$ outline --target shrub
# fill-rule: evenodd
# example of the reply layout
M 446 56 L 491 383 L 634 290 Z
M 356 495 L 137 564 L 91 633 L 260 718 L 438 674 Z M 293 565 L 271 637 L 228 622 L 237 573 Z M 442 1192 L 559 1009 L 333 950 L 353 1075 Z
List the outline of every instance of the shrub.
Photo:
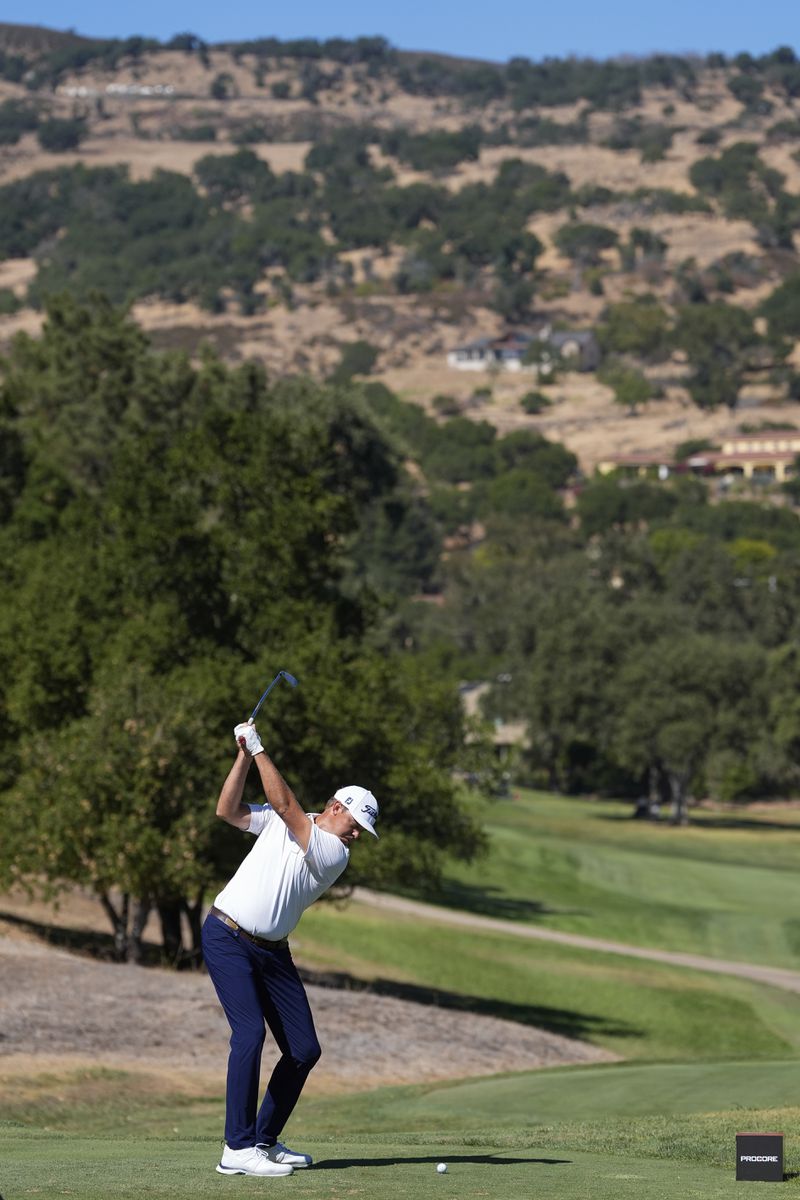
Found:
M 431 404 L 433 409 L 439 416 L 448 417 L 456 416 L 460 411 L 460 406 L 458 401 L 455 397 L 445 394 L 438 394 L 433 397 Z
M 212 98 L 219 101 L 231 98 L 235 93 L 235 85 L 233 77 L 227 72 L 223 72 L 216 75 L 212 81 L 209 89 L 209 93 Z
M 536 415 L 552 403 L 541 391 L 530 391 L 523 396 L 520 400 L 520 405 L 525 412 L 530 415 Z
M 722 135 L 719 129 L 713 127 L 708 129 L 701 131 L 696 138 L 696 144 L 705 146 L 714 146 L 718 144 L 721 139 Z
M 10 315 L 16 312 L 21 307 L 21 303 L 11 289 L 4 287 L 0 289 L 0 315 Z
M 341 359 L 339 364 L 330 375 L 330 381 L 334 383 L 342 383 L 349 382 L 354 375 L 369 375 L 374 367 L 379 351 L 377 347 L 364 340 L 358 340 L 340 346 Z
M 0 104 L 0 145 L 12 145 L 18 142 L 23 133 L 36 129 L 39 122 L 38 115 L 34 107 L 12 100 L 8 100 Z
M 555 236 L 555 242 L 561 252 L 567 257 L 578 263 L 586 265 L 595 265 L 600 261 L 601 252 L 614 246 L 618 243 L 618 235 L 614 230 L 597 224 L 573 222 L 560 227 Z
M 175 129 L 173 136 L 176 140 L 195 142 L 208 142 L 215 141 L 217 136 L 217 130 L 213 125 L 207 124 L 200 124 L 192 126 L 180 126 Z
M 68 119 L 52 118 L 40 124 L 37 130 L 37 137 L 42 148 L 52 152 L 64 152 L 77 148 L 88 133 L 85 121 L 78 119 Z
M 674 461 L 681 464 L 694 455 L 703 451 L 712 451 L 719 450 L 719 446 L 715 445 L 708 438 L 693 438 L 680 443 L 675 448 L 673 454 Z

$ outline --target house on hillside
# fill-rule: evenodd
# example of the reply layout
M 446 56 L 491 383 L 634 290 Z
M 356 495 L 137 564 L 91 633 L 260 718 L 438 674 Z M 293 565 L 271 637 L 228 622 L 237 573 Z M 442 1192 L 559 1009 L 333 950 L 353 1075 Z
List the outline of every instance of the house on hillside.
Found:
M 600 365 L 601 357 L 600 345 L 592 331 L 582 331 L 552 331 L 546 339 L 549 344 L 556 350 L 562 361 L 579 371 L 593 371 Z
M 497 369 L 510 371 L 529 370 L 535 373 L 539 371 L 539 364 L 525 364 L 525 356 L 532 343 L 540 343 L 552 350 L 553 358 L 577 370 L 592 371 L 599 365 L 601 357 L 599 345 L 593 333 L 587 330 L 575 331 L 553 330 L 550 325 L 544 325 L 535 333 L 512 330 L 494 338 L 484 337 L 451 349 L 447 354 L 448 367 L 460 370 L 478 370 Z
M 530 745 L 527 724 L 523 721 L 506 722 L 496 717 L 491 723 L 490 737 L 498 757 L 505 759 L 514 748 L 526 748 Z M 481 700 L 488 694 L 491 684 L 485 681 L 460 683 L 459 690 L 465 715 L 472 720 L 484 720 L 481 710 Z M 472 740 L 468 734 L 467 741 Z
M 675 464 L 669 451 L 658 454 L 633 454 L 612 456 L 598 464 L 598 469 L 603 475 L 616 471 L 642 476 L 657 474 L 662 480 L 676 470 L 705 475 L 724 476 L 730 480 L 738 477 L 759 482 L 782 482 L 795 475 L 795 463 L 800 453 L 800 431 L 785 429 L 731 435 L 723 439 L 719 450 L 703 450 L 690 455 L 682 464 Z

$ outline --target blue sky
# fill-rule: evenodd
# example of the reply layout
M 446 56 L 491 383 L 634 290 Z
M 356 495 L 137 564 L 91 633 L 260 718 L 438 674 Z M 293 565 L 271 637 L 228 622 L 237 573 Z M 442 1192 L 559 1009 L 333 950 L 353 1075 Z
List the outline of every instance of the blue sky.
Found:
M 199 0 L 142 0 L 130 7 L 95 0 L 3 0 L 2 21 L 35 24 L 97 36 L 143 34 L 166 39 L 176 32 L 191 31 L 212 42 L 271 35 L 283 38 L 384 34 L 397 48 L 433 50 L 502 61 L 519 54 L 535 59 L 573 54 L 601 58 L 627 53 L 710 51 L 763 53 L 780 45 L 790 45 L 800 52 L 800 5 L 794 0 L 673 0 L 651 5 L 642 0 L 511 0 L 411 0 L 395 5 L 377 6 L 373 0 L 298 0 L 290 4 L 243 0 L 230 4 Z

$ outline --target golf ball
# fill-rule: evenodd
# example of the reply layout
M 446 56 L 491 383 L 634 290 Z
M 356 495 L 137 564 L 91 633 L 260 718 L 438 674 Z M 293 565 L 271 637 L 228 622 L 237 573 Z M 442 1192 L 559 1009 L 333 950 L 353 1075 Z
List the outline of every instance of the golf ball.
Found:
M 441 1174 L 446 1173 L 448 1170 L 447 1164 L 442 1162 L 437 1165 L 437 1172 Z

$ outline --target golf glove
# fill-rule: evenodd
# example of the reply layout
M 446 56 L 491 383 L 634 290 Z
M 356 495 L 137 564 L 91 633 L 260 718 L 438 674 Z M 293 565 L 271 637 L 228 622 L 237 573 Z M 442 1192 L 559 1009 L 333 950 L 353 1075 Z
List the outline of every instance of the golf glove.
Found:
M 244 749 L 252 756 L 262 753 L 264 749 L 257 731 L 254 726 L 247 723 L 241 723 L 234 728 L 234 735 L 238 746 L 244 743 Z

